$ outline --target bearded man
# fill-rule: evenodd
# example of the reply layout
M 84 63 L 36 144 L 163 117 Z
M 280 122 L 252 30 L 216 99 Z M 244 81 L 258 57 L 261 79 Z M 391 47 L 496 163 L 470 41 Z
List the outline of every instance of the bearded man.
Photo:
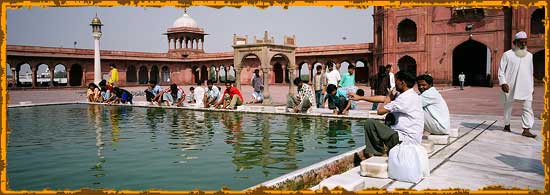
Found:
M 533 56 L 527 49 L 527 34 L 522 31 L 516 34 L 514 38 L 514 47 L 504 53 L 501 59 L 498 73 L 499 85 L 501 86 L 502 92 L 501 96 L 504 104 L 504 131 L 510 132 L 510 119 L 511 115 L 514 101 L 523 102 L 522 125 L 523 131 L 522 136 L 533 138 L 537 136 L 530 132 L 534 122 L 534 114 L 532 108 L 532 98 L 534 90 L 533 57 Z

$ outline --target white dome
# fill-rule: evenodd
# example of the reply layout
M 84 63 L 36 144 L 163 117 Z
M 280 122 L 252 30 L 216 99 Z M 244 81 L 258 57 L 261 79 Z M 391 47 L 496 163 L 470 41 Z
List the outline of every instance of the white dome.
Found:
M 195 20 L 193 19 L 185 12 L 183 15 L 174 22 L 172 27 L 174 28 L 183 27 L 187 27 L 198 28 L 198 26 Z

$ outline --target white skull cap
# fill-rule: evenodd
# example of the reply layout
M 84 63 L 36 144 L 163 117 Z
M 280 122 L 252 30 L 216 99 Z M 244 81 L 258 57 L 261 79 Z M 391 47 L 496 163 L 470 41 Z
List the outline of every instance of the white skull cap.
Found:
M 527 34 L 523 31 L 519 31 L 521 32 L 516 33 L 514 39 L 514 40 L 521 39 L 527 39 Z

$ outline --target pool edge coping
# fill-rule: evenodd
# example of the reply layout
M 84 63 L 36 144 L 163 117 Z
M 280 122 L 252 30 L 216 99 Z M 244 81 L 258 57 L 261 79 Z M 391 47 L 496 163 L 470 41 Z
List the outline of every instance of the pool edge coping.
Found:
M 353 113 L 348 113 L 348 115 L 339 115 L 320 113 L 302 113 L 280 112 L 261 111 L 241 110 L 235 110 L 221 109 L 207 108 L 185 107 L 164 106 L 148 105 L 141 105 L 131 104 L 133 105 L 125 104 L 114 104 L 100 103 L 80 101 L 69 101 L 67 102 L 39 103 L 22 104 L 14 105 L 8 105 L 8 108 L 20 108 L 24 107 L 45 106 L 60 105 L 81 104 L 96 105 L 119 106 L 137 107 L 152 108 L 177 109 L 200 111 L 226 112 L 246 113 L 253 114 L 277 114 L 291 116 L 319 117 L 328 118 L 358 119 L 363 119 L 384 120 L 383 116 L 377 115 L 373 115 L 376 117 L 369 117 L 372 116 L 369 112 L 360 112 L 366 114 L 366 116 L 362 116 L 360 115 L 356 116 L 352 115 Z M 246 106 L 249 107 L 267 107 L 274 108 L 282 106 L 266 106 L 263 105 L 259 106 Z

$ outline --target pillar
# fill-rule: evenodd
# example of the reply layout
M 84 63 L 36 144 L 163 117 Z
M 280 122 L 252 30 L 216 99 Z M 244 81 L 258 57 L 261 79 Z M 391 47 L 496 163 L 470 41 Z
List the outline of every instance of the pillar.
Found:
M 312 83 L 315 75 L 316 75 L 316 71 L 314 69 L 313 65 L 309 63 L 308 62 L 309 77 L 308 83 Z
M 50 69 L 50 86 L 54 86 L 54 75 L 55 77 L 54 73 L 55 65 L 54 67 Z
M 176 48 L 174 49 L 181 49 L 181 39 L 179 38 L 176 39 L 176 45 L 175 43 Z
M 201 39 L 201 50 L 204 50 L 204 41 L 205 40 Z
M 37 69 L 34 67 L 31 68 L 32 75 L 31 84 L 32 82 L 32 87 L 36 87 L 37 78 L 35 77 L 37 76 L 36 73 Z
M 293 95 L 295 94 L 293 80 L 295 78 L 291 78 L 294 76 L 295 66 L 290 66 L 288 69 L 288 76 L 290 77 L 289 80 L 289 95 Z
M 182 46 L 184 46 L 185 49 L 189 48 L 188 47 L 188 41 L 187 37 L 183 37 L 183 41 L 184 39 Z
M 98 84 L 102 79 L 101 65 L 100 60 L 100 52 L 99 47 L 100 49 L 100 42 L 99 37 L 94 37 L 94 83 Z
M 67 86 L 70 87 L 71 86 L 70 83 L 70 68 L 66 68 L 67 78 Z M 84 75 L 83 76 L 84 78 Z
M 14 88 L 17 84 L 18 76 L 16 68 L 12 68 L 12 77 Z
M 241 84 L 240 77 L 241 72 L 242 68 L 241 69 L 242 64 L 239 64 L 238 68 L 237 66 L 234 66 L 235 74 L 235 86 L 240 90 L 241 90 L 240 85 Z
M 169 38 L 168 41 L 168 48 L 169 50 L 173 48 L 171 48 L 171 43 L 172 39 Z
M 263 96 L 264 96 L 263 103 L 261 104 L 266 105 L 271 105 L 272 101 L 271 100 L 270 94 L 269 87 L 271 80 L 269 76 L 269 74 L 271 70 L 271 68 L 262 68 L 264 85 Z
M 199 40 L 197 39 L 195 39 L 195 42 L 194 49 L 199 49 Z

